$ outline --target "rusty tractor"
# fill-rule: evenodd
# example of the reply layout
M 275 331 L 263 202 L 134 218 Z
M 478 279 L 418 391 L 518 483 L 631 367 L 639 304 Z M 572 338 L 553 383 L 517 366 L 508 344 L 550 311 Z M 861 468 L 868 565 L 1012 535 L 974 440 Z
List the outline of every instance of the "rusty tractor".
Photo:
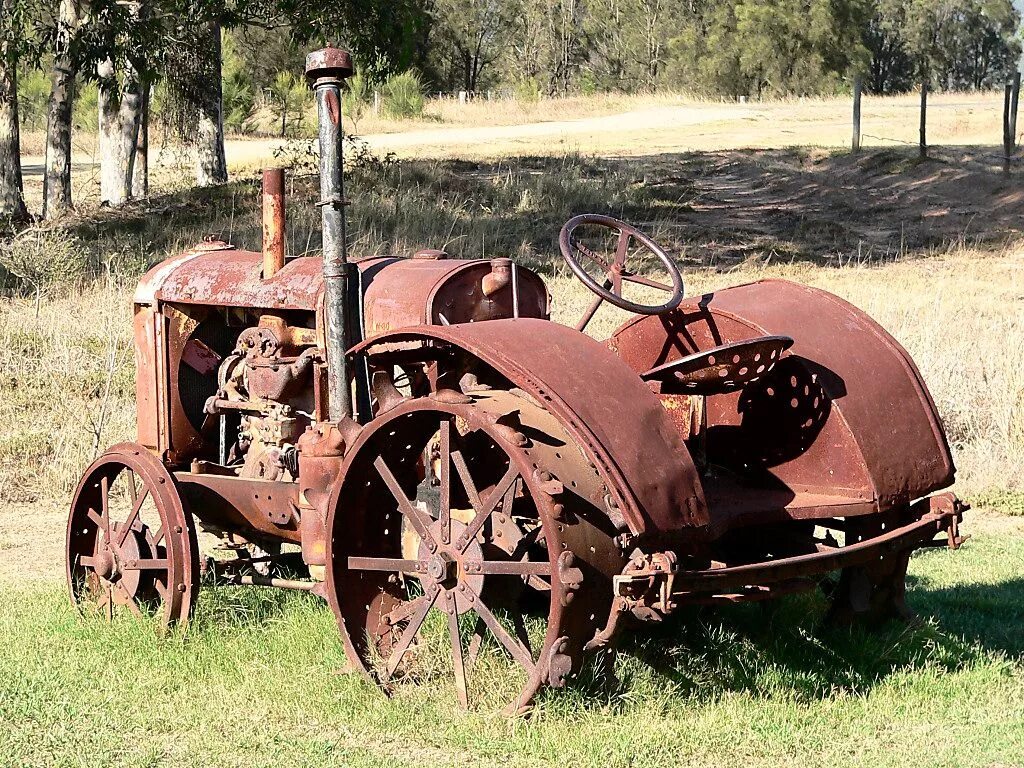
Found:
M 827 292 L 772 279 L 687 298 L 677 264 L 655 241 L 626 223 L 599 214 L 573 217 L 560 232 L 560 255 L 596 298 L 575 329 L 549 321 L 550 297 L 541 276 L 504 258 L 459 261 L 433 249 L 401 257 L 348 260 L 345 231 L 340 93 L 352 66 L 348 53 L 330 46 L 307 57 L 307 74 L 318 104 L 323 257 L 285 258 L 283 170 L 265 171 L 263 253 L 211 240 L 152 268 L 134 296 L 138 442 L 113 446 L 87 469 L 73 499 L 67 531 L 67 576 L 72 600 L 105 613 L 151 614 L 162 628 L 189 620 L 202 582 L 308 590 L 330 603 L 351 665 L 386 689 L 416 677 L 415 666 L 428 647 L 425 626 L 450 647 L 455 695 L 464 706 L 484 681 L 470 679 L 483 643 L 523 684 L 508 707 L 523 711 L 543 686 L 562 687 L 596 649 L 612 648 L 620 628 L 666 617 L 681 606 L 762 600 L 818 587 L 825 575 L 840 574 L 831 595 L 831 618 L 848 621 L 906 617 L 905 576 L 910 553 L 923 546 L 959 547 L 963 505 L 948 491 L 955 471 L 937 410 L 912 359 L 890 335 L 861 311 Z M 636 314 L 602 343 L 582 333 L 603 301 Z M 210 557 L 200 557 L 197 529 L 220 538 Z M 627 298 L 626 289 L 646 291 L 648 304 Z

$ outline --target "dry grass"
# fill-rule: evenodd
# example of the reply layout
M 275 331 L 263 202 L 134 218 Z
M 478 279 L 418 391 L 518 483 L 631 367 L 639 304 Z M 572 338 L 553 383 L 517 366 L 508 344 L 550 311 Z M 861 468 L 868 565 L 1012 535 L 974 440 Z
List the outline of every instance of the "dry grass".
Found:
M 371 163 L 351 169 L 349 191 L 354 254 L 405 253 L 419 247 L 444 245 L 453 257 L 509 256 L 544 273 L 554 292 L 556 321 L 573 323 L 591 297 L 558 260 L 555 236 L 561 223 L 575 213 L 596 209 L 638 222 L 681 258 L 690 294 L 768 276 L 786 277 L 834 291 L 872 314 L 908 348 L 932 389 L 956 452 L 962 492 L 1024 513 L 1024 379 L 1018 357 L 1024 346 L 1024 296 L 1019 281 L 1024 253 L 1013 232 L 1014 181 L 984 165 L 960 158 L 920 165 L 895 152 L 865 153 L 856 162 L 837 155 L 791 152 L 664 155 L 623 162 L 575 156 L 513 159 L 492 164 L 410 161 L 385 171 Z M 21 280 L 21 293 L 0 301 L 0 492 L 1 500 L 66 499 L 85 464 L 104 446 L 133 436 L 134 375 L 130 333 L 130 297 L 136 277 L 147 265 L 186 248 L 213 231 L 244 247 L 258 247 L 260 190 L 251 179 L 213 190 L 176 192 L 121 211 L 87 210 L 56 228 L 24 233 L 13 246 L 0 242 L 0 265 L 15 258 L 45 267 L 41 291 Z M 312 180 L 297 180 L 289 212 L 289 251 L 297 255 L 320 247 Z M 605 337 L 623 317 L 605 308 L 592 326 L 592 333 Z M 970 222 L 972 240 L 963 239 L 962 223 Z
M 688 270 L 689 293 L 701 292 L 765 277 L 783 277 L 829 289 L 861 307 L 888 328 L 917 361 L 936 401 L 955 449 L 962 494 L 992 499 L 1001 491 L 1024 491 L 1024 379 L 1018 353 L 1024 348 L 1024 298 L 1018 276 L 1024 268 L 1024 249 L 1013 248 L 997 254 L 958 248 L 947 254 L 872 267 L 819 268 L 806 265 L 757 267 L 743 266 L 728 271 Z M 130 350 L 130 285 L 112 282 L 93 285 L 55 299 L 44 299 L 37 308 L 31 298 L 0 302 L 0 459 L 0 500 L 66 497 L 86 463 L 105 445 L 131 438 L 134 430 L 134 365 Z M 578 318 L 591 296 L 576 280 L 558 276 L 551 278 L 556 320 L 568 324 Z M 625 314 L 604 308 L 593 323 L 591 333 L 606 337 Z
M 367 114 L 354 126 L 345 127 L 366 138 L 377 152 L 393 152 L 404 158 L 435 158 L 490 159 L 531 154 L 546 155 L 571 152 L 632 156 L 659 152 L 718 151 L 740 148 L 849 147 L 851 132 L 851 105 L 848 97 L 785 100 L 742 104 L 699 99 L 683 94 L 597 95 L 555 99 L 475 101 L 461 106 L 457 101 L 429 99 L 424 119 L 392 120 Z M 949 93 L 930 97 L 928 137 L 931 145 L 981 147 L 986 154 L 998 157 L 1002 140 L 1002 93 Z M 917 143 L 918 99 L 912 95 L 865 98 L 863 106 L 864 146 L 903 148 Z M 237 173 L 276 163 L 274 154 L 283 142 L 278 138 L 233 137 L 226 143 L 229 166 Z M 96 136 L 78 131 L 74 143 L 76 201 L 98 200 Z M 42 133 L 23 136 L 26 192 L 31 209 L 39 210 L 42 186 Z M 152 169 L 166 181 L 187 182 L 192 174 L 187 150 L 169 146 L 153 158 Z M 314 126 L 311 113 L 304 125 Z

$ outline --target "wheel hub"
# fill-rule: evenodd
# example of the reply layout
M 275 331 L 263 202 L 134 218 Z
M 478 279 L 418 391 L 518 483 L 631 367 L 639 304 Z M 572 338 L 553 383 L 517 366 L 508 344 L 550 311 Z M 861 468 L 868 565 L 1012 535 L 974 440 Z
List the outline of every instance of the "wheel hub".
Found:
M 439 601 L 438 607 L 446 612 L 453 609 L 458 613 L 464 613 L 472 608 L 473 601 L 483 587 L 485 577 L 481 574 L 467 572 L 464 567 L 464 562 L 478 562 L 483 560 L 483 553 L 479 542 L 474 540 L 467 545 L 465 552 L 459 553 L 453 546 L 441 544 L 432 553 L 428 544 L 421 541 L 418 545 L 418 559 L 422 564 L 425 586 L 434 585 L 452 594 L 454 599 L 450 604 L 447 600 Z M 467 526 L 453 517 L 450 522 L 451 527 L 450 540 L 455 542 Z M 434 542 L 442 542 L 442 527 L 440 521 L 434 521 L 428 528 Z
M 119 573 L 118 563 L 116 557 L 110 552 L 105 550 L 94 556 L 94 569 L 97 575 L 102 579 L 106 581 L 114 581 Z
M 442 585 L 447 586 L 457 580 L 457 575 L 456 562 L 449 556 L 445 553 L 439 553 L 431 556 L 427 562 L 427 574 L 434 580 Z

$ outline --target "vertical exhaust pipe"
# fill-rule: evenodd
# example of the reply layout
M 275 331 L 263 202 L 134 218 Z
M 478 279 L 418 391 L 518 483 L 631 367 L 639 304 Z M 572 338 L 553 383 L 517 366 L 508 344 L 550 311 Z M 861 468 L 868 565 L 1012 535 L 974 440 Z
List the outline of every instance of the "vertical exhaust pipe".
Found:
M 358 308 L 352 305 L 352 290 L 357 287 L 356 267 L 348 262 L 344 210 L 345 203 L 342 170 L 342 114 L 341 88 L 344 80 L 353 74 L 350 54 L 329 44 L 326 48 L 307 55 L 305 70 L 308 83 L 314 91 L 318 112 L 320 156 L 319 160 L 321 199 L 318 204 L 322 213 L 323 269 L 325 296 L 325 329 L 328 376 L 329 419 L 337 423 L 353 415 L 352 393 L 349 382 L 349 366 L 345 352 L 354 341 L 352 330 L 358 316 Z
M 263 279 L 270 279 L 285 266 L 285 221 L 284 168 L 269 168 L 263 170 Z

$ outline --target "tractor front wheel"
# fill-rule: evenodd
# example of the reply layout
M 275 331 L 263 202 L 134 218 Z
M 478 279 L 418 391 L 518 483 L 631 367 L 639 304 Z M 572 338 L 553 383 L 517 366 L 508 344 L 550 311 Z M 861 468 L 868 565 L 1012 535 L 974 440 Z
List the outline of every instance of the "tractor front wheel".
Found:
M 156 457 L 142 446 L 122 443 L 109 449 L 86 470 L 74 497 L 68 521 L 66 545 L 66 571 L 71 599 L 78 609 L 95 611 L 109 619 L 119 612 L 155 617 L 161 634 L 175 624 L 183 624 L 190 618 L 198 588 L 198 546 L 192 518 L 179 494 L 173 477 Z

